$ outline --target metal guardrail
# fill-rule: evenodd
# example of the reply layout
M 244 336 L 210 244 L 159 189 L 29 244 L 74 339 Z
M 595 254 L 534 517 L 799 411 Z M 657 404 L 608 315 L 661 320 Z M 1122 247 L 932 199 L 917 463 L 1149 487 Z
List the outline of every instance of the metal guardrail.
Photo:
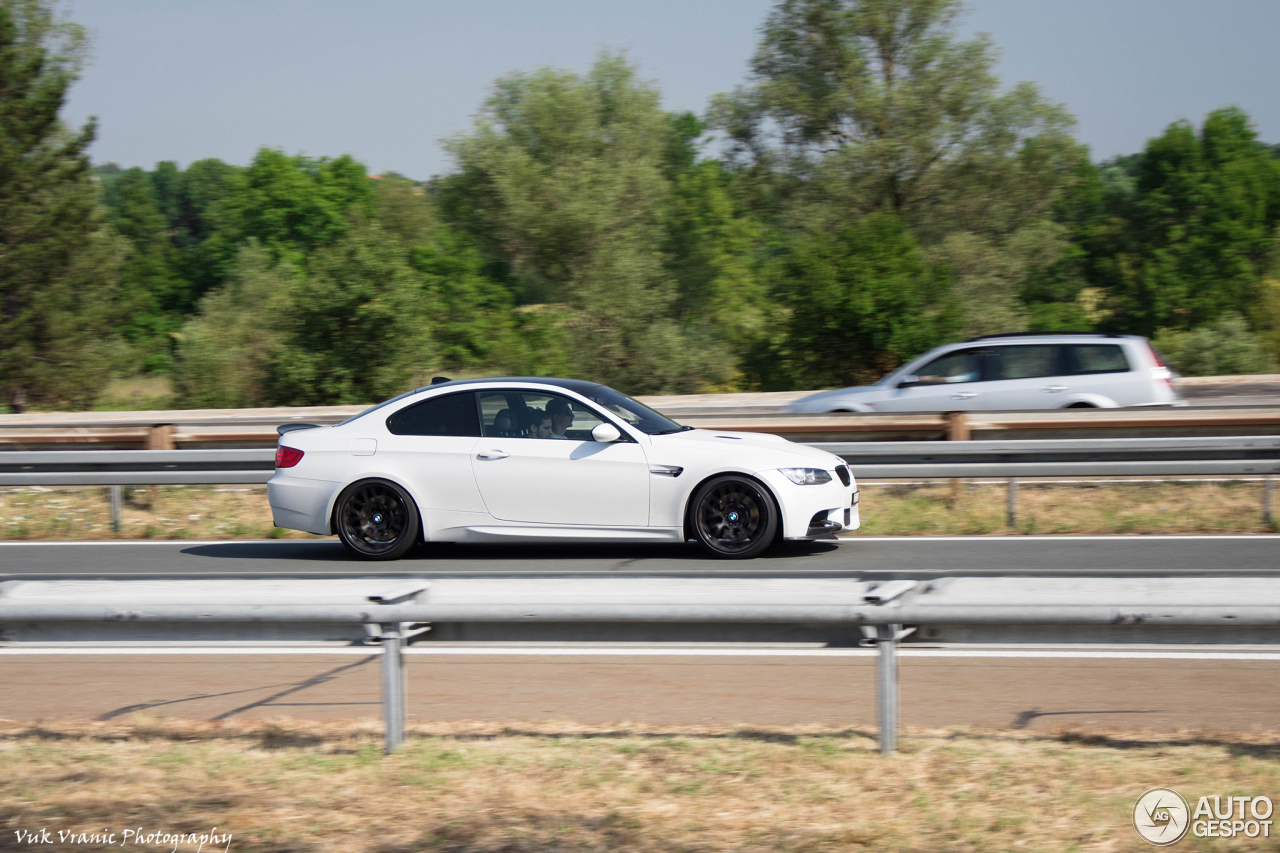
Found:
M 616 581 L 577 582 L 582 588 L 541 586 L 528 602 L 485 600 L 483 595 L 469 600 L 432 602 L 427 595 L 431 582 L 408 580 L 381 594 L 366 595 L 364 604 L 256 604 L 151 600 L 122 604 L 48 600 L 0 599 L 0 624 L 29 623 L 161 623 L 186 626 L 215 623 L 294 623 L 363 625 L 380 639 L 383 651 L 383 698 L 387 751 L 392 751 L 401 743 L 407 713 L 403 648 L 406 628 L 452 623 L 650 623 L 657 632 L 674 623 L 825 623 L 862 631 L 866 643 L 878 649 L 877 698 L 880 750 L 888 755 L 896 750 L 899 710 L 897 650 L 901 640 L 918 628 L 931 625 L 1000 625 L 1215 626 L 1237 629 L 1242 626 L 1280 627 L 1280 604 L 1186 604 L 1187 590 L 1168 590 L 1162 601 L 1119 604 L 1115 601 L 1090 605 L 1037 603 L 987 604 L 946 602 L 929 603 L 933 588 L 908 579 L 869 585 L 851 582 L 844 602 L 762 604 L 750 601 L 732 581 L 720 581 L 724 595 L 708 596 L 716 591 L 704 587 L 700 602 L 629 601 L 631 588 Z
M 865 441 L 1076 438 L 1256 435 L 1280 434 L 1280 407 L 1172 409 L 1045 410 L 1014 412 L 928 413 L 837 413 L 817 415 L 787 414 L 776 411 L 745 411 L 689 404 L 667 407 L 678 421 L 702 428 L 772 433 L 804 441 Z M 310 408 L 0 415 L 0 450 L 28 451 L 86 447 L 162 450 L 176 449 L 261 448 L 275 446 L 277 425 L 292 422 L 334 424 L 358 412 L 358 407 L 314 407 Z
M 1265 524 L 1272 523 L 1273 476 L 1280 473 L 1280 436 L 1238 437 L 926 442 L 801 442 L 830 451 L 848 461 L 856 477 L 896 479 L 998 477 L 1008 479 L 1007 523 L 1016 527 L 1018 478 L 1121 476 L 1189 477 L 1206 475 L 1263 477 L 1262 515 Z M 53 451 L 0 453 L 0 486 L 112 486 L 112 524 L 118 528 L 122 485 L 262 484 L 274 473 L 274 453 L 270 450 L 136 451 Z
M 1247 437 L 933 442 L 801 442 L 846 458 L 859 478 L 946 478 L 985 477 L 1263 475 L 1280 474 L 1280 436 Z M 274 453 L 269 449 L 180 451 L 54 451 L 0 453 L 0 485 L 29 485 L 250 484 L 267 482 L 274 470 Z
M 239 450 L 126 450 L 54 451 L 0 453 L 0 485 L 82 486 L 103 485 L 132 485 L 259 484 L 267 482 L 274 472 L 274 451 L 265 449 Z

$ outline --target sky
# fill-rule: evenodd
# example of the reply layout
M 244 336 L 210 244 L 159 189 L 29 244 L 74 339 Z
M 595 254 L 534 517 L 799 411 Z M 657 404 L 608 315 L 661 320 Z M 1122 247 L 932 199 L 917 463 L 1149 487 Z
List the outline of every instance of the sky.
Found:
M 90 31 L 93 58 L 71 93 L 64 115 L 75 126 L 96 115 L 100 134 L 90 153 L 95 162 L 152 168 L 160 160 L 175 160 L 183 167 L 206 156 L 245 165 L 262 145 L 315 157 L 351 154 L 375 173 L 395 171 L 420 180 L 451 169 L 440 141 L 468 129 L 495 78 L 545 65 L 583 73 L 601 50 L 622 50 L 662 92 L 667 109 L 703 112 L 712 96 L 746 82 L 748 64 L 771 0 L 170 0 L 63 0 L 61 10 Z M 971 0 L 960 30 L 965 37 L 988 32 L 1001 52 L 997 75 L 1007 84 L 1029 79 L 1078 118 L 1076 134 L 1098 160 L 1136 151 L 1176 119 L 1198 122 L 1214 108 L 1235 104 L 1250 113 L 1263 140 L 1280 143 L 1280 2 L 1276 0 Z

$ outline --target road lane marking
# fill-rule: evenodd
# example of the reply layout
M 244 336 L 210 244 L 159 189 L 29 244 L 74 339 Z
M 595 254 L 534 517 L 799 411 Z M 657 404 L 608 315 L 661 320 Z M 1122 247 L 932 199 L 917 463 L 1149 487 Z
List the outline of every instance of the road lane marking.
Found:
M 792 657 L 871 658 L 877 655 L 876 649 L 731 649 L 593 648 L 571 649 L 518 647 L 510 648 L 436 648 L 412 646 L 403 650 L 406 655 L 435 656 L 612 657 Z M 1165 660 L 1247 661 L 1280 661 L 1280 652 L 1215 652 L 1140 650 L 1130 651 L 1088 650 L 899 649 L 899 656 L 913 658 L 1038 659 Z M 100 647 L 0 648 L 0 656 L 90 656 L 94 655 L 133 656 L 336 655 L 378 655 L 383 651 L 379 646 L 340 646 L 331 648 L 306 647 L 302 648 L 242 647 L 211 648 L 205 647 Z
M 1051 535 L 1008 535 L 934 536 L 928 535 L 906 536 L 862 536 L 845 534 L 839 537 L 840 541 L 913 543 L 946 542 L 1113 541 L 1130 540 L 1147 541 L 1228 540 L 1251 539 L 1280 541 L 1280 534 L 1134 534 L 1094 535 L 1061 534 Z M 174 546 L 187 547 L 209 545 L 270 545 L 281 546 L 312 543 L 338 544 L 336 538 L 269 540 L 75 540 L 71 541 L 25 540 L 0 542 L 0 547 L 28 547 L 124 545 L 143 546 Z M 610 544 L 584 542 L 580 544 Z

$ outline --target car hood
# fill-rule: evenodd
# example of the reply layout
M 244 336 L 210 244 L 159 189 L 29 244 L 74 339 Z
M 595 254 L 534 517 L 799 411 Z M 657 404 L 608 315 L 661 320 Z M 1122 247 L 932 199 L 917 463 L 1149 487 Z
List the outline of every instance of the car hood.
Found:
M 714 430 L 693 429 L 678 433 L 651 436 L 653 448 L 702 453 L 722 453 L 740 462 L 746 467 L 762 470 L 781 467 L 820 467 L 828 470 L 845 463 L 840 457 L 820 449 L 792 442 L 780 436 L 769 434 Z
M 826 411 L 825 405 L 836 400 L 850 400 L 858 397 L 882 394 L 884 390 L 883 386 L 873 385 L 867 386 L 857 386 L 818 392 L 799 399 L 788 406 L 788 411 L 801 412 Z

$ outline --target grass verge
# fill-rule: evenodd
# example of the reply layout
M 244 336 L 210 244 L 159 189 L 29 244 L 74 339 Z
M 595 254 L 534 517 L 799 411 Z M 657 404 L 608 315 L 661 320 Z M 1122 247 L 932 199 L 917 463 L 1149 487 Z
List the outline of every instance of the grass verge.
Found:
M 1151 786 L 1173 786 L 1194 806 L 1199 795 L 1271 795 L 1280 791 L 1280 735 L 1156 736 L 1130 732 L 1041 734 L 947 730 L 906 732 L 900 755 L 887 759 L 877 754 L 871 731 L 800 727 L 766 730 L 719 728 L 586 727 L 569 724 L 438 724 L 416 727 L 401 752 L 384 757 L 373 723 L 205 723 L 156 719 L 119 723 L 0 724 L 0 802 L 6 803 L 0 850 L 15 850 L 15 831 L 65 831 L 230 832 L 232 850 L 249 851 L 663 851 L 1039 851 L 1147 849 L 1130 824 L 1135 799 Z M 1276 850 L 1277 838 L 1222 841 L 1187 837 L 1181 849 Z
M 963 483 L 955 493 L 950 484 L 863 486 L 861 535 L 1031 534 L 1275 533 L 1262 517 L 1262 483 L 1246 481 L 1105 482 L 1062 484 L 1023 481 L 1019 490 L 1017 527 L 1011 531 L 1006 522 L 1006 488 L 1004 484 Z M 307 534 L 273 527 L 265 486 L 125 486 L 121 532 L 112 531 L 108 488 L 0 488 L 0 540 L 77 539 L 223 539 L 312 538 Z

